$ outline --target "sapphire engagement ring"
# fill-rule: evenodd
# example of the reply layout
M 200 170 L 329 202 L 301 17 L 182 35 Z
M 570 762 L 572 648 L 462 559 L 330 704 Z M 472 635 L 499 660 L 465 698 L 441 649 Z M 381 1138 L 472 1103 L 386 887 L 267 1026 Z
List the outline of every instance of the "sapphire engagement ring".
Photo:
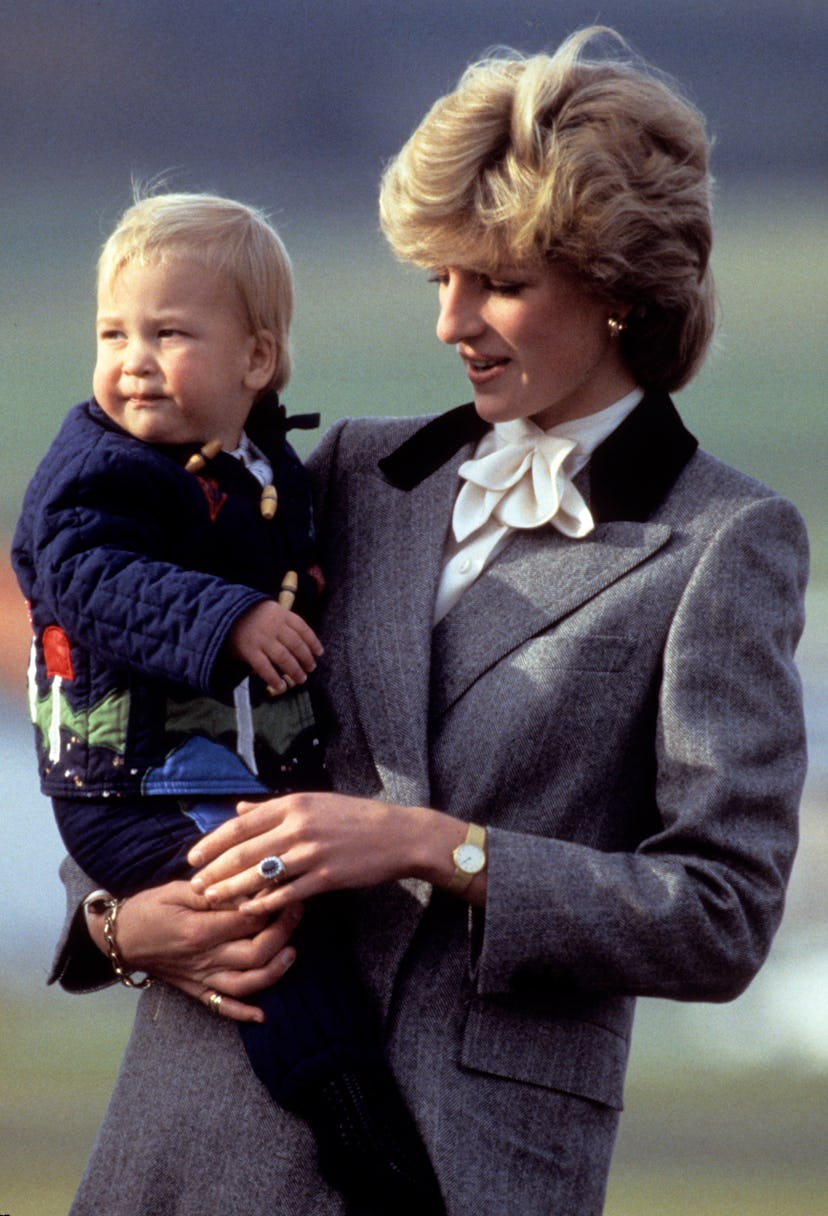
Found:
M 284 876 L 286 867 L 281 857 L 277 856 L 270 856 L 263 859 L 259 864 L 257 868 L 259 875 L 264 879 L 275 884 L 279 882 Z

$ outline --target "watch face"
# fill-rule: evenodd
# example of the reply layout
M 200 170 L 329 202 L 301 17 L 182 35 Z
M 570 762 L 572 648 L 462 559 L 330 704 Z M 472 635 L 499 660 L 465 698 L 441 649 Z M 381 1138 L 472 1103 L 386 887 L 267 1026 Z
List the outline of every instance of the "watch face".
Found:
M 468 874 L 476 874 L 484 868 L 485 862 L 485 853 L 479 846 L 468 843 L 463 843 L 454 852 L 454 860 L 459 869 Z

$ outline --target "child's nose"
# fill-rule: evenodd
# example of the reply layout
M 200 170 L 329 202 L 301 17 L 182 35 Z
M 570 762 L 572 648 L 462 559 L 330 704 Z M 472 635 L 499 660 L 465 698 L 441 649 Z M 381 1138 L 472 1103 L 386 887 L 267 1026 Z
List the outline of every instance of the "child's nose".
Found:
M 133 340 L 128 344 L 125 354 L 123 365 L 124 372 L 128 375 L 144 375 L 154 368 L 154 358 L 148 344 L 141 340 Z

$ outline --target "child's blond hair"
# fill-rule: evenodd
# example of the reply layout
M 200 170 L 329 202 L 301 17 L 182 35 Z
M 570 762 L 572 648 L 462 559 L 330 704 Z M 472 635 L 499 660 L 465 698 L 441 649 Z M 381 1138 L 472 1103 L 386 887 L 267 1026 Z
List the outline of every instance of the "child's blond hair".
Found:
M 253 334 L 263 329 L 272 332 L 277 346 L 276 366 L 269 387 L 278 391 L 287 384 L 291 371 L 289 332 L 293 308 L 293 281 L 291 265 L 286 249 L 266 215 L 257 208 L 223 197 L 197 193 L 160 193 L 141 196 L 126 210 L 102 248 L 97 267 L 98 291 L 112 283 L 123 268 L 133 263 L 146 265 L 178 257 L 196 260 L 212 270 L 226 275 L 230 289 L 235 289 L 247 325 Z

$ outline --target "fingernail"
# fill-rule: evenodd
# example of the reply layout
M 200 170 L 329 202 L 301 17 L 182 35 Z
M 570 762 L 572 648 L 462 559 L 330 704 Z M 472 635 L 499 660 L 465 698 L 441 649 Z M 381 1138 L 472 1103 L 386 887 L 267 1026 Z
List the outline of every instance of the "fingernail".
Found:
M 191 887 L 196 893 L 203 894 L 204 885 L 203 880 L 199 877 L 194 877 L 191 881 Z
M 287 949 L 281 954 L 281 961 L 285 971 L 291 967 L 295 961 L 296 955 L 295 950 Z
M 203 852 L 197 847 L 191 850 L 188 854 L 187 857 L 189 864 L 196 866 L 202 865 L 203 857 Z
M 214 887 L 208 887 L 204 893 L 205 896 L 208 900 L 213 899 L 218 897 L 218 890 Z

